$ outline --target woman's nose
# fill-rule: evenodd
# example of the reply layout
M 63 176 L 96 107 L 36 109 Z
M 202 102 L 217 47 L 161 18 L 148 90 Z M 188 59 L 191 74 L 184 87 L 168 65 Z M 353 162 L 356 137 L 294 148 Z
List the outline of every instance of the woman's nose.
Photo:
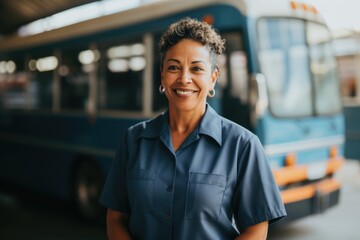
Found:
M 178 79 L 178 82 L 185 83 L 191 82 L 192 81 L 190 72 L 185 70 L 181 71 L 181 73 Z

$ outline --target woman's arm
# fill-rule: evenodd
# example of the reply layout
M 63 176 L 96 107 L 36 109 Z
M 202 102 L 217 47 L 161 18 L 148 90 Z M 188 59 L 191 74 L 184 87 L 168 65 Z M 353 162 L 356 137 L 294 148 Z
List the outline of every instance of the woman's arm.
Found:
M 131 240 L 131 238 L 128 226 L 129 222 L 129 215 L 124 213 L 119 212 L 108 208 L 107 213 L 106 221 L 107 223 L 107 232 L 108 240 Z
M 266 221 L 249 227 L 242 231 L 240 236 L 239 236 L 234 240 L 265 240 L 267 239 L 268 227 L 268 221 Z

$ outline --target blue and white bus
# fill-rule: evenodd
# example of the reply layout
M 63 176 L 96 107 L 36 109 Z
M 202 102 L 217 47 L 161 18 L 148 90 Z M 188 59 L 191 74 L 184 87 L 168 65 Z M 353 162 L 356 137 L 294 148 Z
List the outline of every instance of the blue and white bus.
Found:
M 315 8 L 304 1 L 274 0 L 187 0 L 183 1 L 163 1 L 86 21 L 65 27 L 26 37 L 10 36 L 0 40 L 0 181 L 19 185 L 66 200 L 74 199 L 81 213 L 88 218 L 97 217 L 101 209 L 97 203 L 103 182 L 119 143 L 120 136 L 127 127 L 141 120 L 153 117 L 166 109 L 166 99 L 158 93 L 160 78 L 157 44 L 161 34 L 169 24 L 186 16 L 203 20 L 213 25 L 226 40 L 226 50 L 220 59 L 221 75 L 216 89 L 217 95 L 209 102 L 220 114 L 246 127 L 258 135 L 265 149 L 288 212 L 288 219 L 294 219 L 323 211 L 339 202 L 340 185 L 333 176 L 343 164 L 344 124 L 339 86 L 336 69 L 336 62 L 331 50 L 329 30 Z

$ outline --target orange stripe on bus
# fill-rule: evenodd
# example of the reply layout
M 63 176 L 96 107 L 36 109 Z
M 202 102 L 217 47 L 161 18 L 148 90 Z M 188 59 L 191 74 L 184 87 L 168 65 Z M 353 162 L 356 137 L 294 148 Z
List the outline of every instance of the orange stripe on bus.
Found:
M 293 166 L 284 167 L 280 169 L 274 170 L 273 173 L 276 183 L 280 186 L 295 182 L 303 181 L 303 180 L 307 179 L 307 167 L 305 166 L 295 166 L 297 165 Z
M 308 179 L 308 169 L 307 165 L 293 165 L 295 166 L 291 166 L 283 167 L 279 169 L 273 170 L 273 174 L 276 182 L 278 186 L 282 186 L 288 184 L 294 183 L 306 180 Z M 339 157 L 331 159 L 327 162 L 326 170 L 326 173 L 329 174 L 335 173 L 337 171 L 342 167 L 344 160 L 343 158 Z
M 315 193 L 317 192 L 321 194 L 328 194 L 337 190 L 340 188 L 340 184 L 337 180 L 333 179 L 327 179 L 317 183 L 313 184 L 294 188 L 287 190 L 282 191 L 281 194 L 282 199 L 285 204 L 286 204 L 303 200 L 308 199 L 314 197 Z
M 284 203 L 284 204 L 288 204 L 288 203 L 300 201 L 306 199 L 308 199 L 314 196 L 315 192 L 315 187 L 312 185 L 307 186 L 299 187 L 287 190 L 281 192 L 281 196 Z
M 333 192 L 339 189 L 340 189 L 340 184 L 337 180 L 333 179 L 327 179 L 325 180 L 320 182 L 316 184 L 316 190 L 320 192 L 325 194 Z
M 327 172 L 329 173 L 333 173 L 339 170 L 343 165 L 345 160 L 343 158 L 339 157 L 338 157 L 336 158 L 335 158 L 329 161 L 329 164 L 327 166 Z

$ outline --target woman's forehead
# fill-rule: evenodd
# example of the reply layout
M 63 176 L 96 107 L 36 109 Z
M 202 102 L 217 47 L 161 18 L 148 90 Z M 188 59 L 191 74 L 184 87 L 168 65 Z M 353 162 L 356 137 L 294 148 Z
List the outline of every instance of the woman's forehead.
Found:
M 169 49 L 166 54 L 165 59 L 165 60 L 170 59 L 175 59 L 180 60 L 184 58 L 191 59 L 194 61 L 197 59 L 204 61 L 210 61 L 210 52 L 208 48 L 202 44 L 196 41 L 187 39 L 183 39 Z

